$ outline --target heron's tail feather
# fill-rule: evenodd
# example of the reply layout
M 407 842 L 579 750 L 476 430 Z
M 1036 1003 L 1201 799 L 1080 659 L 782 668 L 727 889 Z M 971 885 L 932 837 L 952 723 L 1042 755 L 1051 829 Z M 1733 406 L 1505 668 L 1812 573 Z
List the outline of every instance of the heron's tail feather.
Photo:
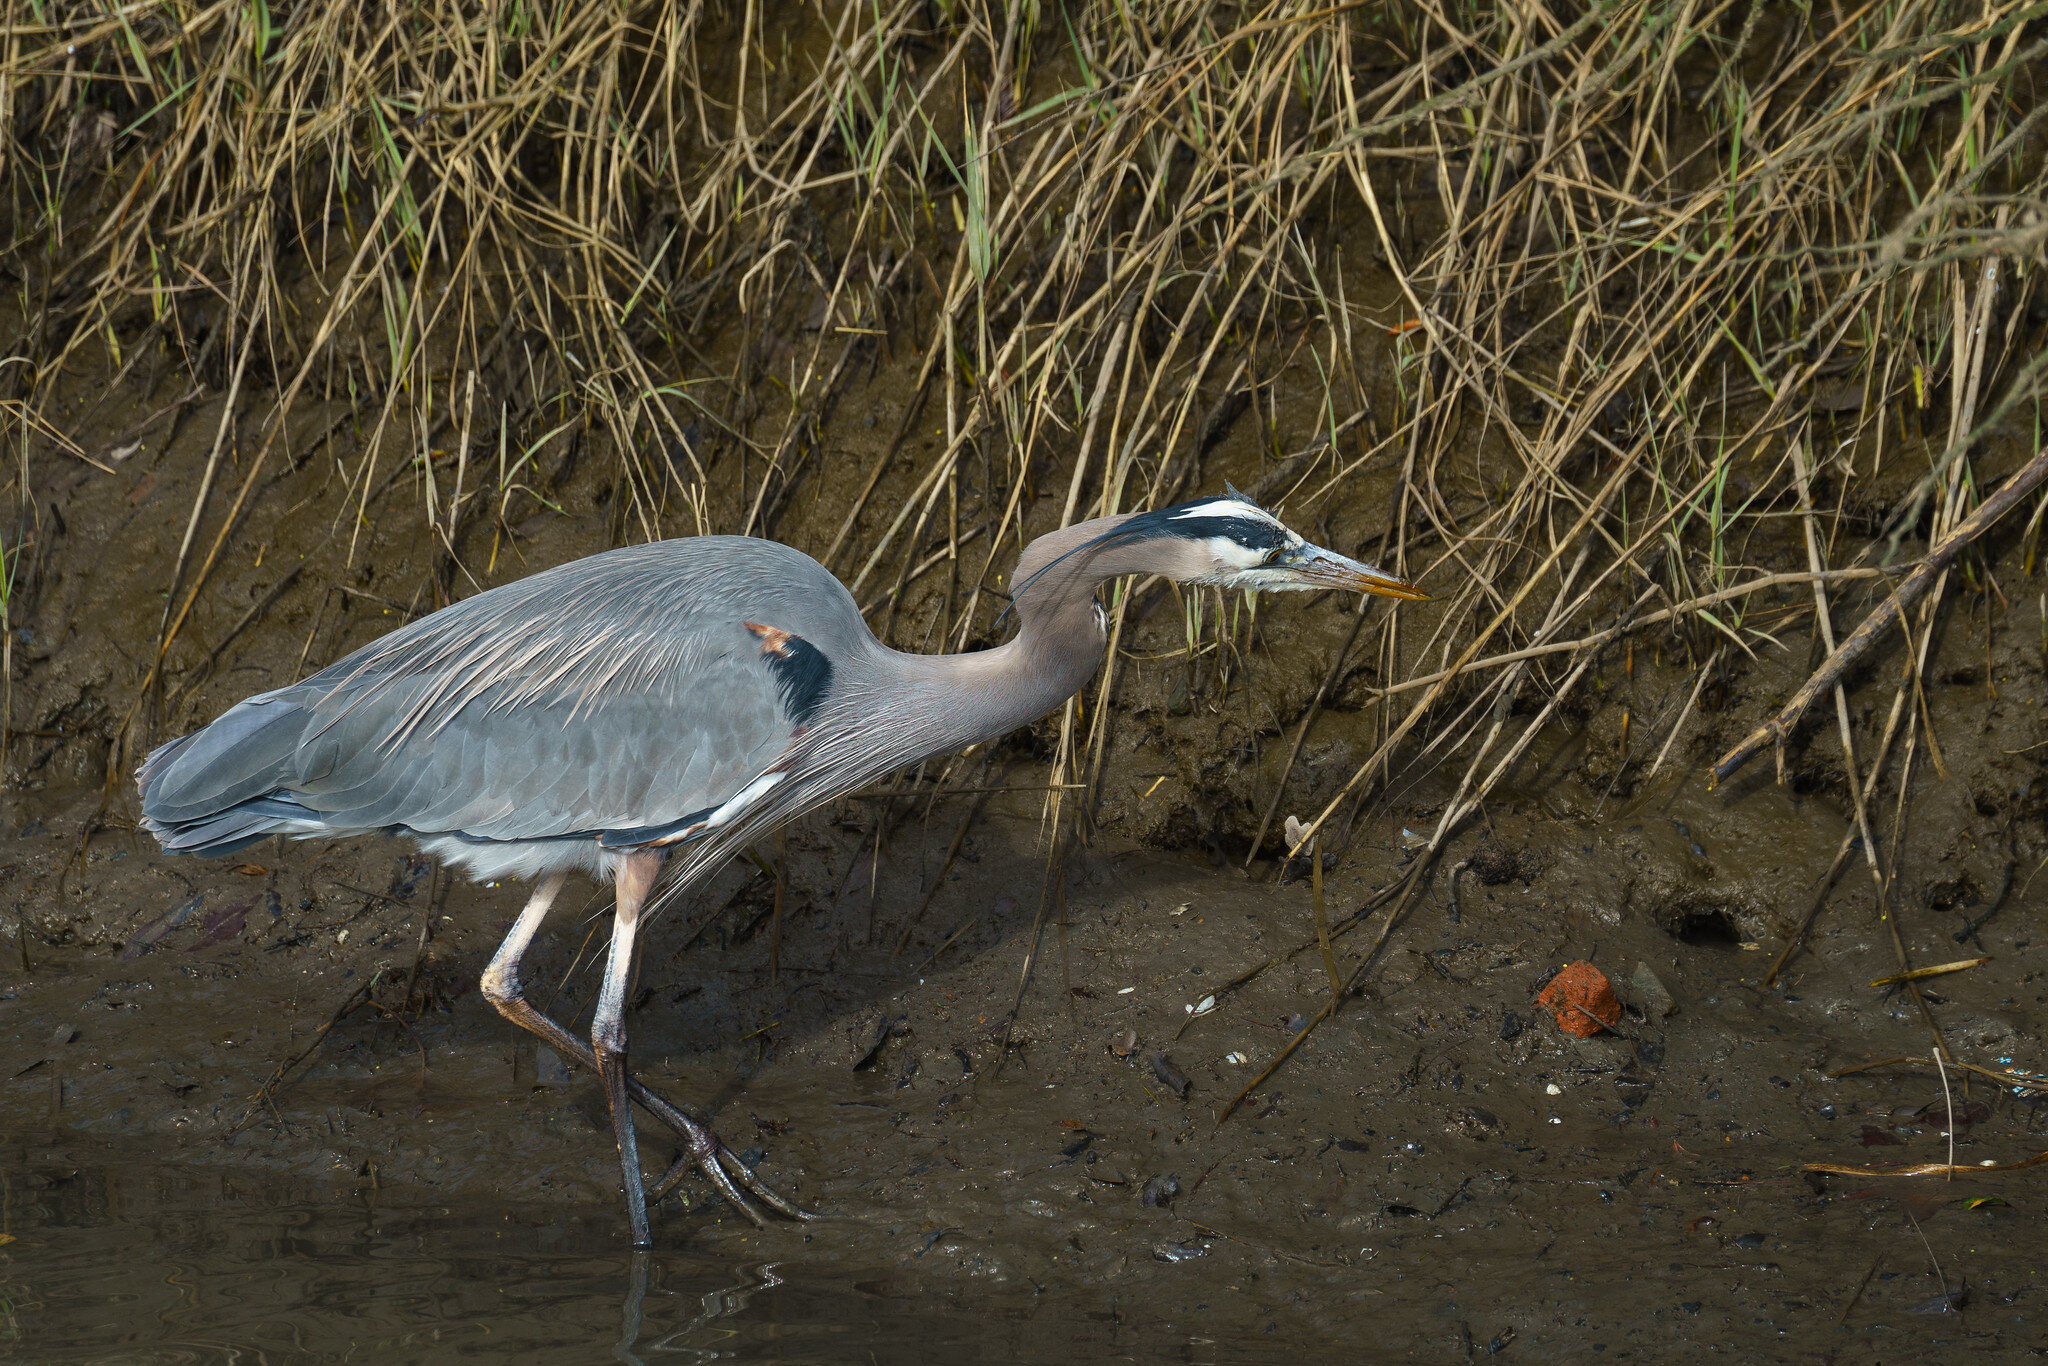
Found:
M 309 715 L 302 707 L 273 695 L 243 701 L 201 731 L 171 741 L 155 749 L 136 771 L 144 809 L 141 824 L 171 852 L 218 856 L 230 854 L 274 833 L 304 834 L 322 824 L 320 814 L 292 799 L 282 790 L 297 774 L 297 752 Z

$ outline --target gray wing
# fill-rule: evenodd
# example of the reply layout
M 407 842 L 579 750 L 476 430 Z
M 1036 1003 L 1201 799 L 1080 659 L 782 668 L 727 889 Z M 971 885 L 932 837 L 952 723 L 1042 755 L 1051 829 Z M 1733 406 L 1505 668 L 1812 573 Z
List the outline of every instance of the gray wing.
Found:
M 508 841 L 676 828 L 732 799 L 781 757 L 830 687 L 834 660 L 866 633 L 850 596 L 816 561 L 770 541 L 722 537 L 658 543 L 595 556 L 492 590 L 403 627 L 301 683 L 239 703 L 207 729 L 158 749 L 141 769 L 145 822 L 174 848 L 223 853 L 275 831 L 405 829 Z

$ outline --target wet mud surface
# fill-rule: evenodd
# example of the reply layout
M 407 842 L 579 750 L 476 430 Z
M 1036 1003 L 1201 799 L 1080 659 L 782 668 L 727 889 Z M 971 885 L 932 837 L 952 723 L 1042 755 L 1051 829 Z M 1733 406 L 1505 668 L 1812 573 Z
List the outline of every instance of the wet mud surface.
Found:
M 1842 1065 L 1927 1050 L 1911 1003 L 1866 985 L 1890 967 L 1892 947 L 1847 890 L 1779 989 L 1757 985 L 1771 954 L 1742 939 L 1826 865 L 1839 816 L 1769 787 L 1710 797 L 1690 779 L 1663 784 L 1595 820 L 1505 810 L 1472 839 L 1392 938 L 1367 986 L 1221 1127 L 1214 1116 L 1329 989 L 1311 950 L 1195 1014 L 1217 986 L 1311 932 L 1307 885 L 1260 883 L 1202 858 L 1103 839 L 1069 864 L 1064 930 L 1052 923 L 1004 1061 L 1001 1038 L 1046 870 L 1031 809 L 992 810 L 929 913 L 954 940 L 935 962 L 888 953 L 937 839 L 905 829 L 884 861 L 872 935 L 865 887 L 830 898 L 856 838 L 825 827 L 794 837 L 780 964 L 771 982 L 760 872 L 729 872 L 724 906 L 665 924 L 643 969 L 634 1056 L 650 1085 L 701 1106 L 762 1171 L 828 1218 L 754 1232 L 697 1186 L 659 1211 L 657 1253 L 636 1272 L 614 1201 L 601 1093 L 500 1023 L 472 987 L 518 890 L 448 886 L 388 843 L 290 850 L 241 867 L 172 864 L 131 839 L 101 838 L 64 904 L 91 906 L 68 944 L 31 939 L 6 983 L 7 1332 L 35 1360 L 254 1347 L 325 1355 L 375 1343 L 407 1359 L 518 1347 L 580 1360 L 609 1343 L 782 1360 L 907 1359 L 949 1345 L 961 1358 L 1265 1360 L 1375 1343 L 1422 1357 L 1657 1358 L 1688 1344 L 1755 1359 L 1897 1360 L 2039 1345 L 2038 1172 L 1891 1180 L 1806 1175 L 1800 1164 L 1946 1161 L 2014 1161 L 2048 1145 L 2033 1102 L 1902 1068 L 1828 1079 Z M 2035 1056 L 2041 1006 L 2024 967 L 2040 904 L 2029 893 L 1979 931 L 1995 959 L 1936 995 L 1951 1040 L 1970 1057 Z M 1531 1001 L 1550 969 L 1577 958 L 1602 966 L 1631 1005 L 1617 1031 L 1577 1040 Z M 592 988 L 583 914 L 561 924 L 535 965 L 559 1015 L 574 1016 Z M 259 1085 L 375 973 L 372 1003 L 336 1023 L 248 1126 L 227 1137 Z M 55 896 L 68 840 L 35 832 L 8 841 L 17 876 Z M 1400 866 L 1398 846 L 1330 876 L 1331 911 L 1341 919 Z M 1667 918 L 1691 858 L 1712 864 L 1718 905 Z

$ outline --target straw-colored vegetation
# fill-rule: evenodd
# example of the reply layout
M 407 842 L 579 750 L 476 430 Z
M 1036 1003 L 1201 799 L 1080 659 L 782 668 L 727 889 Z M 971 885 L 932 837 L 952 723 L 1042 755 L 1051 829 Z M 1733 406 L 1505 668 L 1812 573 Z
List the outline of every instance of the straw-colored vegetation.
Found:
M 9 0 L 0 78 L 9 350 L 0 378 L 9 484 L 5 568 L 35 564 L 40 470 L 83 459 L 113 469 L 125 451 L 90 440 L 77 380 L 149 411 L 226 393 L 157 640 L 105 725 L 120 774 L 200 650 L 187 629 L 279 466 L 347 421 L 324 514 L 345 546 L 368 525 L 413 518 L 440 543 L 431 597 L 506 577 L 511 531 L 552 499 L 567 449 L 607 466 L 614 540 L 711 531 L 787 535 L 839 572 L 897 645 L 966 648 L 994 632 L 1001 573 L 1021 539 L 1063 521 L 1161 503 L 1237 479 L 1290 517 L 1425 583 L 1437 602 L 1361 613 L 1266 745 L 1293 762 L 1329 698 L 1374 709 L 1374 742 L 1318 796 L 1319 826 L 1345 828 L 1393 783 L 1449 759 L 1462 777 L 1429 837 L 1434 848 L 1621 650 L 1685 660 L 1691 696 L 1753 653 L 1806 650 L 1837 604 L 1959 522 L 2036 444 L 2042 357 L 2044 6 L 1915 0 L 1827 5 L 1696 0 L 1440 6 L 1421 0 L 1253 5 L 860 0 L 845 5 L 272 0 Z M 1125 628 L 1160 589 L 1129 584 L 1112 603 L 1120 652 L 1049 738 L 1055 794 L 1087 808 L 1141 652 Z M 1190 595 L 1172 632 L 1197 698 L 1220 699 L 1251 640 L 1246 606 Z M 1916 753 L 1911 678 L 1887 695 L 1845 767 L 1857 800 Z M 877 455 L 853 467 L 832 434 L 884 364 L 911 370 Z M 1698 764 L 1672 746 L 1692 702 L 1637 720 L 1633 774 Z M 1290 789 L 1275 787 L 1241 822 L 1274 849 Z M 1945 594 L 1938 588 L 1908 619 L 1922 653 Z

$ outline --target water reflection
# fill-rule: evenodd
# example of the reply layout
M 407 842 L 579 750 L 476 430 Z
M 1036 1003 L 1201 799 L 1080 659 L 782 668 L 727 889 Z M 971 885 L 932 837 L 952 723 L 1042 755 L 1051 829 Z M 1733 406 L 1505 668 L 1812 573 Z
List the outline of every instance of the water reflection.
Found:
M 773 1262 L 736 1263 L 688 1251 L 627 1252 L 614 1212 L 393 1203 L 391 1193 L 349 1201 L 333 1185 L 112 1160 L 99 1151 L 62 1152 L 40 1144 L 0 1145 L 0 1356 L 42 1362 L 434 1361 L 475 1357 L 537 1363 L 614 1359 L 639 1366 L 668 1361 L 875 1362 L 1214 1359 L 1181 1334 L 1147 1338 L 1098 1298 L 1070 1298 L 1049 1285 L 965 1288 L 893 1271 L 825 1269 L 816 1245 Z M 670 1226 L 679 1243 L 691 1236 L 685 1223 Z
M 534 1362 L 599 1360 L 608 1342 L 621 1362 L 838 1359 L 847 1330 L 874 1322 L 872 1297 L 828 1280 L 779 1297 L 789 1279 L 774 1265 L 732 1265 L 683 1253 L 626 1253 L 608 1217 L 435 1206 L 369 1206 L 336 1202 L 332 1188 L 246 1183 L 220 1174 L 68 1165 L 29 1157 L 0 1176 L 8 1241 L 0 1247 L 0 1355 L 54 1362 L 117 1358 L 165 1361 L 373 1359 L 399 1361 L 485 1355 Z

